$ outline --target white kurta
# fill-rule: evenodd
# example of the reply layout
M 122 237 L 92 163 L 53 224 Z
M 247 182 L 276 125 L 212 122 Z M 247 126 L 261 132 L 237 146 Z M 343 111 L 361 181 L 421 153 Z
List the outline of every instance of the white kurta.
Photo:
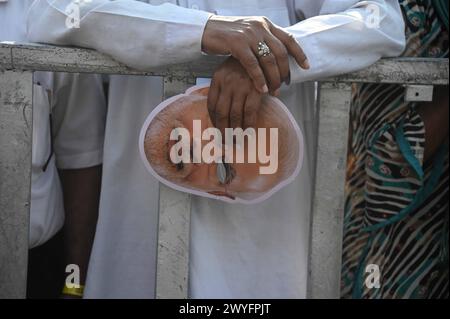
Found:
M 93 0 L 81 6 L 81 21 L 79 30 L 65 28 L 66 17 L 64 10 L 70 1 L 37 0 L 29 15 L 29 36 L 32 41 L 77 45 L 93 48 L 106 53 L 131 66 L 142 69 L 157 65 L 189 61 L 200 56 L 201 37 L 210 12 L 222 15 L 264 15 L 295 35 L 309 59 L 312 68 L 305 72 L 291 61 L 291 75 L 293 83 L 290 87 L 283 87 L 281 98 L 296 118 L 305 136 L 306 154 L 303 168 L 296 181 L 263 203 L 251 206 L 230 204 L 199 198 L 193 198 L 191 233 L 190 296 L 194 298 L 212 297 L 259 298 L 303 298 L 306 292 L 307 261 L 314 133 L 314 85 L 305 81 L 356 70 L 367 66 L 384 56 L 395 56 L 401 53 L 404 46 L 403 21 L 397 1 L 318 0 L 290 1 L 270 0 L 258 1 L 254 0 L 222 1 L 216 0 L 170 1 L 183 7 L 166 4 L 155 6 L 131 0 Z M 162 82 L 160 78 L 113 76 L 111 80 L 104 154 L 103 180 L 99 221 L 88 276 L 85 296 L 107 298 L 131 297 L 154 298 L 157 230 L 158 184 L 146 171 L 139 157 L 138 142 L 139 131 L 147 115 L 162 99 Z M 373 27 L 371 17 L 373 6 L 379 9 L 379 26 Z M 296 24 L 292 21 L 296 13 L 308 19 Z M 167 1 L 147 1 L 154 5 Z
M 74 169 L 98 165 L 102 162 L 104 124 L 106 102 L 103 93 L 101 77 L 92 75 L 69 75 L 60 73 L 40 72 L 35 72 L 33 90 L 33 131 L 32 154 L 32 179 L 30 211 L 30 227 L 29 244 L 31 248 L 43 244 L 62 228 L 64 221 L 64 211 L 62 191 L 57 169 Z M 0 2 L 0 41 L 8 41 L 27 42 L 26 31 L 26 22 L 27 12 L 33 0 L 11 1 Z M 49 113 L 52 113 L 53 131 L 53 155 L 51 151 L 50 122 Z M 42 169 L 50 156 L 52 156 L 46 170 Z

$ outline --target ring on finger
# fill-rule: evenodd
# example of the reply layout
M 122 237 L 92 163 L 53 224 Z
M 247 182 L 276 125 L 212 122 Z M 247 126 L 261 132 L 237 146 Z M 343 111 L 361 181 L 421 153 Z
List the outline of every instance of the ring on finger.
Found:
M 271 51 L 269 47 L 264 41 L 259 41 L 258 44 L 257 50 L 259 58 L 260 57 L 265 57 L 271 54 Z

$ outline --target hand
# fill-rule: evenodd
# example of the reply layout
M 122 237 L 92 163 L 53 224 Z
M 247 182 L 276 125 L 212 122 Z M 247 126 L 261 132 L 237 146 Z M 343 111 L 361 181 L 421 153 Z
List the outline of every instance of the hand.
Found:
M 230 56 L 226 61 L 221 64 L 215 72 L 210 87 L 208 97 L 208 109 L 211 120 L 215 127 L 219 128 L 224 138 L 224 128 L 235 128 L 240 127 L 244 129 L 248 127 L 254 127 L 256 124 L 256 114 L 261 104 L 262 94 L 256 90 L 250 77 L 239 61 Z
M 267 93 L 269 90 L 273 94 L 279 90 L 282 81 L 289 81 L 289 65 L 288 54 L 292 55 L 302 69 L 309 69 L 309 64 L 307 58 L 300 46 L 293 36 L 285 31 L 281 28 L 273 24 L 266 17 L 234 17 L 212 16 L 207 23 L 203 34 L 202 43 L 202 48 L 205 53 L 225 55 L 231 55 L 239 61 L 247 72 L 252 80 L 257 90 L 261 93 Z M 259 57 L 258 52 L 258 42 L 265 42 L 269 47 L 272 53 L 264 57 Z

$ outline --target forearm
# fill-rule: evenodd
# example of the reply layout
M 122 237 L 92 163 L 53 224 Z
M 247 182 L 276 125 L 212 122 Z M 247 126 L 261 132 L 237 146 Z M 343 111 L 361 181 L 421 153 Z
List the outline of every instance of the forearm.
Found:
M 79 266 L 80 272 L 80 283 L 84 285 L 91 251 L 97 224 L 101 179 L 101 175 L 102 165 L 83 169 L 63 170 L 59 170 L 64 196 L 65 216 L 64 234 L 65 240 L 66 264 L 74 264 Z
M 28 37 L 30 41 L 56 44 L 61 45 L 73 45 L 91 48 L 110 55 L 115 59 L 132 67 L 144 70 L 156 66 L 190 61 L 201 56 L 201 40 L 204 28 L 210 16 L 207 12 L 180 7 L 172 4 L 154 5 L 132 0 L 120 0 L 116 1 L 102 0 L 91 0 L 80 5 L 79 28 L 71 28 L 67 26 L 69 16 L 66 12 L 67 7 L 74 1 L 64 0 L 51 1 L 47 0 L 36 0 L 30 10 L 28 16 Z
M 339 6 L 331 1 L 324 1 L 321 15 L 309 18 L 285 29 L 293 34 L 302 47 L 312 67 L 308 70 L 301 70 L 292 58 L 290 62 L 291 76 L 291 81 L 298 82 L 316 80 L 327 77 L 350 72 L 366 67 L 383 57 L 397 56 L 401 54 L 405 46 L 404 23 L 400 8 L 397 0 L 354 1 L 354 5 L 341 12 L 330 12 L 329 8 L 342 10 L 343 5 Z

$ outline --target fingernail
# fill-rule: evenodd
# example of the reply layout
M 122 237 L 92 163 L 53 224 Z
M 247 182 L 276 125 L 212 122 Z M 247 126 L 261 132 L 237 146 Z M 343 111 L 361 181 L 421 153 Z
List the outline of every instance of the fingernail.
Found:
M 269 92 L 268 87 L 269 86 L 265 85 L 263 87 L 263 93 L 265 93 L 265 94 Z
M 290 85 L 291 81 L 291 79 L 290 72 L 288 76 L 285 80 L 285 84 L 287 85 Z
M 280 89 L 277 89 L 276 91 L 275 89 L 274 96 L 278 97 L 280 94 Z
M 305 69 L 309 69 L 310 67 L 310 65 L 308 59 L 305 59 L 303 63 L 304 70 Z

